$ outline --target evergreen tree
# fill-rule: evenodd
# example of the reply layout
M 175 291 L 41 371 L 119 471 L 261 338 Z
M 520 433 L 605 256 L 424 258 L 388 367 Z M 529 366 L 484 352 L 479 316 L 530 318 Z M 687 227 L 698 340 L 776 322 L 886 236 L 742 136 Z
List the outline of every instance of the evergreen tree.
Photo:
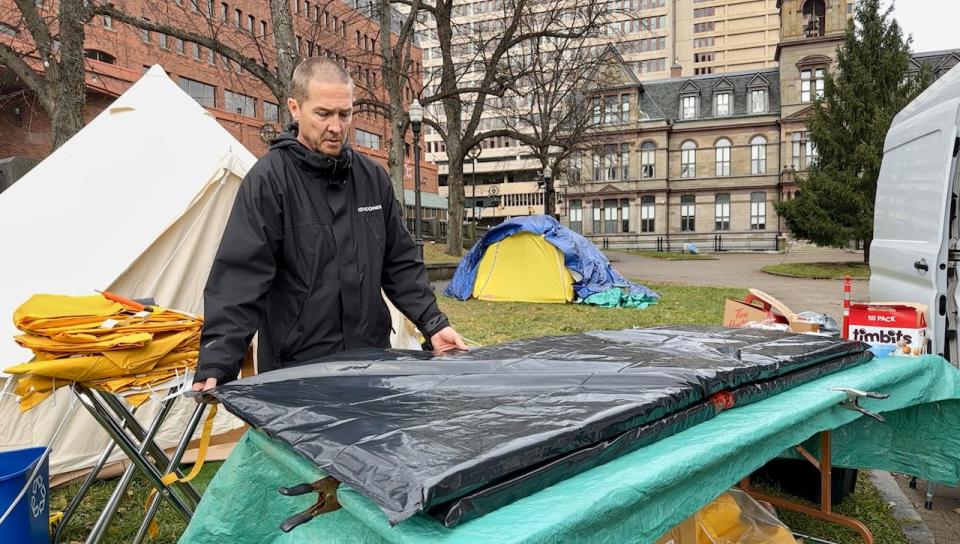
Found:
M 869 263 L 869 245 L 872 239 L 876 185 L 881 164 L 885 136 L 895 115 L 925 88 L 929 77 L 926 69 L 916 74 L 909 74 L 911 37 L 904 38 L 901 28 L 892 16 L 892 4 L 885 12 L 880 12 L 880 0 L 861 0 L 857 5 L 854 19 L 848 22 L 843 45 L 837 49 L 836 69 L 825 74 L 823 97 L 814 101 L 812 114 L 808 121 L 809 135 L 817 151 L 817 158 L 808 168 L 805 178 L 798 179 L 799 188 L 793 199 L 777 204 L 778 211 L 796 236 L 824 246 L 845 247 L 852 240 L 862 241 L 865 247 L 864 260 Z

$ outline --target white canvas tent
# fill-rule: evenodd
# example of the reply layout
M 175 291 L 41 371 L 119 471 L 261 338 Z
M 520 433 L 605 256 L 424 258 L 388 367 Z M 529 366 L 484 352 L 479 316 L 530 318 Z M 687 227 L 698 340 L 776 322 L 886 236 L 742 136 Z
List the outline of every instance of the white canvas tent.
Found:
M 3 286 L 0 290 L 0 369 L 29 360 L 31 354 L 14 343 L 13 309 L 36 293 L 83 295 L 106 289 L 133 298 L 152 297 L 160 304 L 202 315 L 202 291 L 239 184 L 256 159 L 202 107 L 172 82 L 160 66 L 155 66 L 76 135 L 0 196 L 0 253 L 3 257 Z M 23 415 L 13 394 L 0 395 L 0 449 L 49 444 L 53 433 L 68 413 L 74 395 L 62 387 L 55 396 Z M 77 408 L 52 447 L 51 473 L 58 474 L 91 467 L 108 443 L 108 438 L 81 406 Z M 161 447 L 173 447 L 192 409 L 190 400 L 179 400 L 158 437 Z M 394 343 L 411 347 L 413 329 L 393 308 L 395 329 L 405 335 Z M 221 410 L 213 430 L 217 434 L 239 427 L 240 421 Z M 150 402 L 141 409 L 137 418 L 148 422 L 159 403 Z M 8 378 L 0 373 L 0 391 Z

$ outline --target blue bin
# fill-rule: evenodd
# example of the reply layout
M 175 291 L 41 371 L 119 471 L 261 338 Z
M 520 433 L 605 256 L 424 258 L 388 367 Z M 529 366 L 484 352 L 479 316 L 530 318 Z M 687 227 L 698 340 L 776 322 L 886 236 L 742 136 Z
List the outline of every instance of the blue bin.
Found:
M 49 542 L 49 455 L 43 461 L 41 468 L 29 483 L 28 491 L 0 527 L 0 542 L 14 544 L 45 544 Z M 28 479 L 47 448 L 43 447 L 34 447 L 18 450 L 0 451 L 0 517 L 5 513 L 27 483 Z

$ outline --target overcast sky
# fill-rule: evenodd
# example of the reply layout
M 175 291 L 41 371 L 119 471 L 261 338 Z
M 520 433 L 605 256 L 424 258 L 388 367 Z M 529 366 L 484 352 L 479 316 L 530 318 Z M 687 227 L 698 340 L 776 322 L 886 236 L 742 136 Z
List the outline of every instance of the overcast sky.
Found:
M 922 52 L 949 49 L 960 49 L 960 0 L 895 0 L 894 5 L 894 15 L 904 30 L 905 34 L 912 34 L 914 40 L 912 48 L 914 52 Z M 884 5 L 889 5 L 891 1 L 887 0 Z

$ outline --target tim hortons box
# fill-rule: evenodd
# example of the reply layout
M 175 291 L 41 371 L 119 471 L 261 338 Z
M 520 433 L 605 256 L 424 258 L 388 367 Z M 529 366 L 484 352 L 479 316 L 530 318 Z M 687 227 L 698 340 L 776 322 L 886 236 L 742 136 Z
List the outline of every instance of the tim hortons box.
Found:
M 926 352 L 927 341 L 926 330 L 926 307 L 921 305 L 891 303 L 875 304 L 851 304 L 848 325 L 848 339 L 861 341 L 874 346 L 894 346 L 895 350 L 891 355 L 906 356 L 917 356 Z

